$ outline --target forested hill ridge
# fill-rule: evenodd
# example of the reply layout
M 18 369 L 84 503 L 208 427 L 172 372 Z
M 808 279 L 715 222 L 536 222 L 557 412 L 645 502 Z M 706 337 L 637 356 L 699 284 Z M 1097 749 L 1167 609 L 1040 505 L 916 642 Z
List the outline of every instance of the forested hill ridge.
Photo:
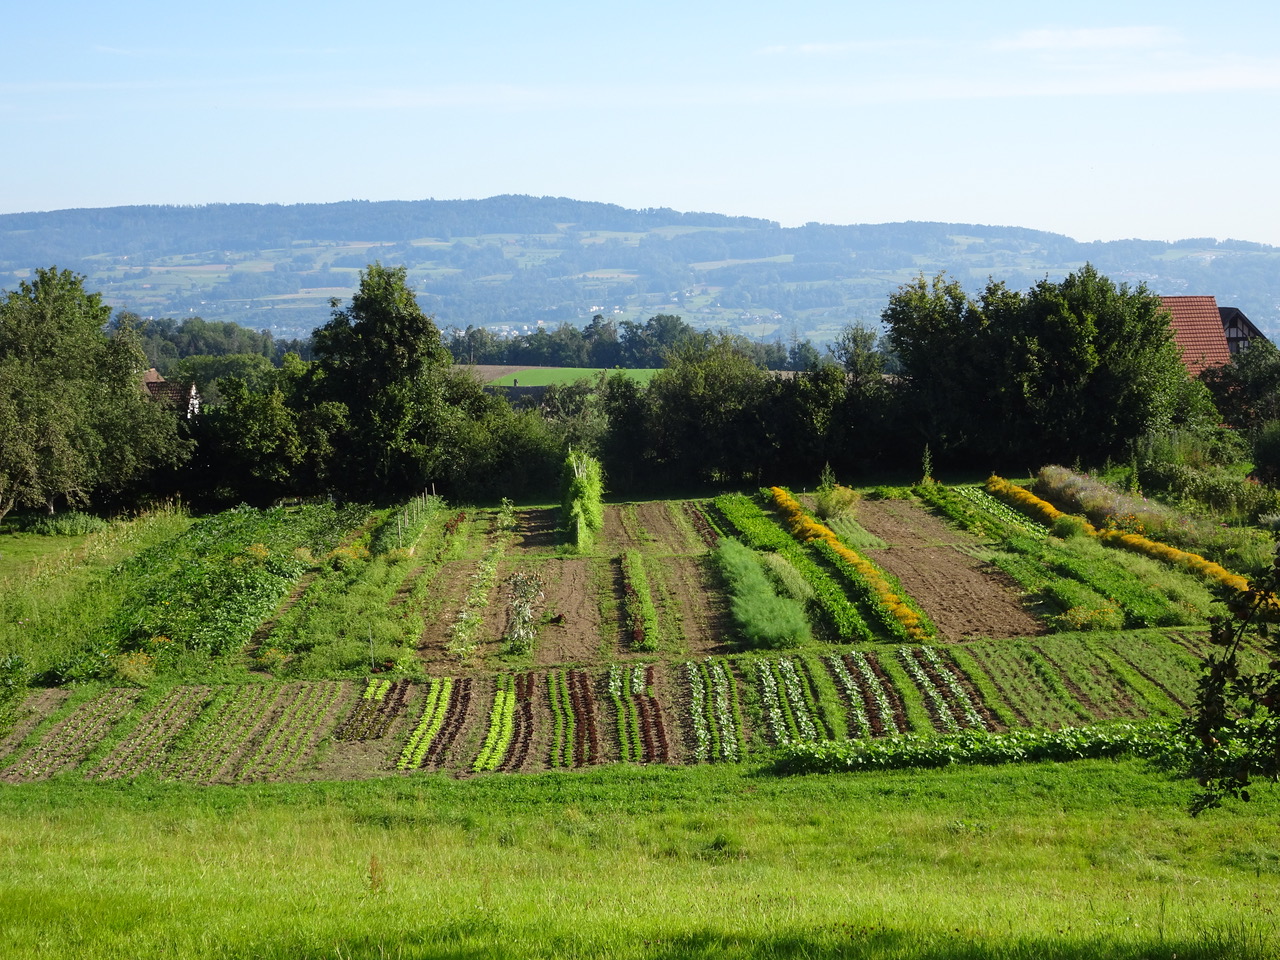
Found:
M 0 215 L 0 289 L 12 289 L 34 269 L 54 265 L 83 274 L 109 305 L 145 316 L 229 320 L 287 338 L 304 336 L 330 317 L 330 298 L 349 298 L 367 264 L 404 265 L 424 307 L 443 328 L 475 326 L 516 329 L 586 323 L 595 314 L 639 321 L 656 314 L 677 314 L 697 328 L 720 328 L 761 340 L 831 340 L 847 322 L 876 323 L 891 292 L 918 275 L 946 272 L 974 291 L 992 275 L 1019 289 L 1046 277 L 1060 278 L 1088 261 L 1117 282 L 1144 283 L 1156 294 L 1213 294 L 1221 305 L 1238 307 L 1267 332 L 1280 331 L 1280 248 L 1237 240 L 1079 242 L 1061 235 L 1025 228 L 923 222 L 785 227 L 769 220 L 658 209 L 631 210 L 615 205 L 546 197 L 501 196 L 478 200 L 429 200 L 280 205 L 134 206 Z

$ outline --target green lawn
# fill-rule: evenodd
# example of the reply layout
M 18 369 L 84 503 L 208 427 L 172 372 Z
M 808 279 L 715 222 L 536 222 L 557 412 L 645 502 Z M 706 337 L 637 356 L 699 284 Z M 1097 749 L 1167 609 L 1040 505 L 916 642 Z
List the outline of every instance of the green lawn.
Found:
M 1273 789 L 1253 803 L 1191 819 L 1185 811 L 1192 787 L 1136 762 L 1095 762 L 775 779 L 735 767 L 596 769 L 586 773 L 456 779 L 438 776 L 312 785 L 198 788 L 152 783 L 110 786 L 65 781 L 0 788 L 0 954 L 8 958 L 284 957 L 686 957 L 1169 958 L 1274 957 L 1280 948 L 1280 800 Z
M 54 558 L 72 551 L 84 543 L 85 536 L 53 536 L 21 532 L 0 532 L 0 580 L 26 573 L 34 562 L 45 557 Z

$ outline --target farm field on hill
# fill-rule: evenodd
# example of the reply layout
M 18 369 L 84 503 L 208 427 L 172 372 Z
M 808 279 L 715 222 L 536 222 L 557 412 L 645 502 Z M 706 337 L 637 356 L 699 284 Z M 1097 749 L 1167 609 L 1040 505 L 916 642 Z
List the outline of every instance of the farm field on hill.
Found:
M 370 778 L 426 771 L 522 773 L 614 763 L 706 763 L 766 760 L 808 744 L 870 743 L 892 735 L 996 735 L 1015 730 L 1073 728 L 1105 722 L 1161 722 L 1183 715 L 1193 696 L 1209 601 L 1207 586 L 1189 572 L 1166 569 L 1155 585 L 1131 553 L 1075 538 L 1062 538 L 978 488 L 949 488 L 863 501 L 855 515 L 824 526 L 784 489 L 757 495 L 607 505 L 599 537 L 584 553 L 565 550 L 552 508 L 456 509 L 428 496 L 388 511 L 317 506 L 257 511 L 243 508 L 160 533 L 114 566 L 78 567 L 58 582 L 78 583 L 51 611 L 37 585 L 9 599 L 7 649 L 27 659 L 40 679 L 10 710 L 0 743 L 0 781 L 23 783 L 59 776 L 98 780 L 156 777 L 199 783 Z M 779 649 L 752 648 L 737 585 L 724 564 L 726 542 L 745 550 L 769 590 L 802 610 L 807 626 Z
M 458 364 L 461 368 L 473 372 L 485 385 L 500 386 L 519 386 L 530 387 L 556 385 L 563 386 L 584 379 L 595 379 L 602 373 L 611 374 L 617 371 L 640 383 L 646 383 L 657 373 L 656 369 L 606 369 L 586 367 L 551 367 L 485 364 Z

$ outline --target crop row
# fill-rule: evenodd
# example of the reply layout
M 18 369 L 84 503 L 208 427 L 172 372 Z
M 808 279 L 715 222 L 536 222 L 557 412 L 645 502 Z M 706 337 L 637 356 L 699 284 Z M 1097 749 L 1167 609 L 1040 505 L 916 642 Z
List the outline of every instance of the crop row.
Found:
M 130 708 L 140 694 L 136 689 L 116 688 L 105 695 L 82 703 L 67 717 L 47 730 L 43 736 L 3 772 L 3 780 L 11 782 L 45 779 L 60 771 L 71 768 L 83 760 L 106 733 Z
M 410 735 L 397 761 L 397 767 L 402 770 L 415 769 L 422 766 L 428 752 L 444 725 L 450 704 L 454 682 L 453 678 L 432 678 L 428 683 L 426 696 L 422 713 L 417 724 Z
M 957 495 L 968 501 L 978 509 L 1006 525 L 1035 536 L 1048 536 L 1050 531 L 1047 526 L 1028 517 L 974 485 L 958 485 L 950 489 Z
M 903 646 L 898 648 L 898 655 L 915 683 L 927 701 L 927 706 L 936 724 L 947 731 L 955 731 L 964 727 L 986 729 L 988 725 L 975 709 L 974 703 L 956 675 L 941 660 L 932 648 Z
M 659 643 L 658 617 L 653 603 L 643 557 L 638 551 L 626 551 L 619 558 L 623 589 L 623 607 L 630 649 L 637 652 L 651 652 L 657 650 Z
M 591 693 L 588 675 L 583 670 L 554 671 L 547 674 L 548 700 L 552 716 L 552 733 L 549 763 L 552 767 L 574 767 L 596 762 L 600 755 L 599 731 L 594 698 Z
M 143 716 L 131 733 L 123 740 L 87 775 L 92 778 L 109 779 L 131 778 L 152 770 L 161 764 L 170 745 L 205 707 L 212 692 L 209 687 L 174 687 Z
M 843 543 L 830 528 L 814 520 L 788 492 L 780 487 L 770 487 L 769 492 L 774 504 L 792 535 L 802 542 L 810 543 L 850 580 L 860 599 L 876 614 L 882 625 L 889 633 L 910 640 L 929 639 L 936 631 L 926 614 L 906 596 L 895 579 L 866 558 Z
M 305 758 L 320 740 L 331 732 L 335 718 L 333 711 L 344 691 L 344 683 L 337 681 L 292 684 L 280 710 L 265 727 L 261 735 L 247 750 L 231 778 L 236 781 L 274 779 L 288 774 Z
M 684 666 L 689 689 L 689 717 L 693 738 L 693 758 L 699 762 L 714 761 L 736 761 L 742 757 L 742 736 L 735 682 L 728 667 L 723 661 L 705 660 L 699 662 L 688 661 Z
M 813 742 L 828 736 L 817 717 L 816 707 L 809 679 L 791 658 L 780 658 L 776 660 L 761 659 L 753 662 L 752 669 L 764 724 L 771 742 L 778 745 L 800 742 Z
M 801 545 L 779 527 L 754 501 L 742 494 L 727 494 L 715 498 L 715 506 L 738 533 L 743 542 L 754 549 L 779 553 L 789 561 L 814 591 L 810 605 L 833 639 L 839 642 L 863 641 L 872 639 L 872 635 L 863 618 L 836 580 L 813 560 Z
M 685 514 L 691 523 L 698 537 L 708 549 L 715 549 L 718 545 L 721 537 L 720 533 L 708 518 L 699 505 L 691 501 L 684 501 L 682 505 Z
M 509 674 L 501 674 L 496 679 L 496 689 L 489 717 L 487 732 L 480 751 L 471 768 L 477 772 L 497 770 L 511 743 L 515 726 L 516 700 L 515 678 Z
M 1139 534 L 1127 532 L 1121 528 L 1099 529 L 1085 519 L 1075 518 L 1084 533 L 1112 546 L 1118 546 L 1191 571 L 1209 580 L 1238 592 L 1248 590 L 1248 583 L 1246 579 L 1199 555 L 1157 542 Z M 1013 505 L 1050 524 L 1067 515 L 1051 504 L 1025 489 L 994 475 L 986 483 L 987 491 Z
M 326 736 L 378 745 L 383 764 L 404 770 L 464 767 L 482 771 L 585 766 L 613 753 L 601 712 L 612 707 L 618 758 L 633 763 L 667 762 L 680 753 L 693 762 L 734 762 L 765 748 L 833 739 L 876 739 L 907 733 L 1076 726 L 1103 721 L 1166 718 L 1180 715 L 1194 697 L 1200 635 L 1173 636 L 1148 630 L 1114 634 L 1078 634 L 968 643 L 960 647 L 916 645 L 783 656 L 746 655 L 685 662 L 673 677 L 675 702 L 660 704 L 654 664 L 616 664 L 603 676 L 579 669 L 505 675 L 493 680 L 493 696 L 476 694 L 484 709 L 472 717 L 472 690 L 481 679 L 434 678 L 424 683 L 373 677 L 361 691 L 349 682 L 257 683 L 225 688 L 174 687 L 144 711 L 130 712 L 139 693 L 117 687 L 61 711 L 22 745 L 3 773 L 6 780 L 37 779 L 81 764 L 86 778 L 124 778 L 147 774 L 206 783 L 292 777 Z M 678 720 L 685 749 L 672 752 L 667 723 Z M 390 723 L 412 703 L 418 705 L 411 726 Z M 121 731 L 125 734 L 111 750 L 99 746 Z M 475 752 L 460 756 L 459 743 Z
M 903 731 L 906 727 L 900 708 L 895 706 L 892 688 L 877 671 L 871 655 L 858 651 L 851 651 L 843 655 L 833 654 L 825 658 L 828 669 L 845 697 L 854 721 L 851 734 L 876 737 Z
M 266 722 L 282 696 L 285 687 L 277 684 L 248 684 L 222 689 L 206 710 L 187 730 L 180 739 L 186 742 L 186 749 L 175 749 L 161 773 L 166 777 L 202 782 L 212 782 L 227 778 L 236 760 L 256 733 Z
M 667 762 L 670 758 L 670 748 L 660 705 L 652 693 L 654 678 L 654 666 L 650 663 L 629 665 L 614 665 L 610 670 L 607 681 L 607 687 L 616 712 L 620 759 L 626 762 Z
M 449 653 L 464 661 L 473 654 L 479 643 L 479 633 L 483 620 L 483 612 L 489 603 L 489 594 L 495 580 L 498 567 L 512 534 L 515 521 L 513 508 L 510 502 L 505 500 L 495 520 L 495 533 L 492 543 L 480 561 L 470 580 L 465 600 L 449 629 Z
M 365 691 L 348 716 L 335 731 L 334 739 L 340 741 L 363 741 L 381 739 L 389 726 L 403 711 L 407 704 L 411 686 L 409 681 L 404 679 L 393 681 L 388 678 L 374 678 L 368 679 Z
M 1048 536 L 1043 526 L 1026 519 L 1021 525 L 1011 518 L 1024 516 L 989 495 L 975 493 L 966 497 L 937 483 L 916 489 L 918 494 L 955 524 L 1000 540 L 991 561 L 1014 579 L 1028 592 L 1049 605 L 1048 624 L 1059 630 L 1111 630 L 1152 626 L 1175 626 L 1205 623 L 1213 600 L 1205 584 L 1182 570 L 1168 568 L 1140 555 L 1105 548 L 1099 540 L 1088 538 L 1082 525 L 1076 535 L 1063 538 Z M 1029 524 L 1039 529 L 1037 533 L 1026 532 Z
M 532 651 L 537 635 L 537 622 L 539 606 L 544 599 L 544 583 L 537 574 L 518 570 L 505 580 L 505 592 L 507 600 L 507 621 L 503 636 L 507 653 L 511 655 L 523 655 Z

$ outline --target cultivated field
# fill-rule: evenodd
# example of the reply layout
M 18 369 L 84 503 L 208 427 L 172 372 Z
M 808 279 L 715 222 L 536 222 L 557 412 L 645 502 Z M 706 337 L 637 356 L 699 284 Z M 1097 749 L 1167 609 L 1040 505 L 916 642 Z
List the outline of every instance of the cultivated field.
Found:
M 805 503 L 783 490 L 696 500 L 611 504 L 590 550 L 570 553 L 557 534 L 555 509 L 458 510 L 426 497 L 391 512 L 317 507 L 231 511 L 170 532 L 110 567 L 68 570 L 80 586 L 50 612 L 30 589 L 31 618 L 11 595 L 8 643 L 47 680 L 94 669 L 109 679 L 32 688 L 12 706 L 0 745 L 0 780 L 16 784 L 65 775 L 94 781 L 154 777 L 199 783 L 360 779 L 435 770 L 462 775 L 578 768 L 618 762 L 680 764 L 766 759 L 796 745 L 869 740 L 897 734 L 985 733 L 1167 720 L 1184 715 L 1192 697 L 1212 597 L 1205 578 L 1168 564 L 1152 576 L 1152 560 L 1081 537 L 1059 539 L 1038 521 L 976 487 L 932 490 L 948 504 L 948 515 L 907 492 L 862 502 L 853 516 L 818 525 Z M 766 589 L 803 610 L 807 629 L 777 649 L 749 648 L 745 605 L 716 557 L 723 539 L 741 541 L 768 575 Z

